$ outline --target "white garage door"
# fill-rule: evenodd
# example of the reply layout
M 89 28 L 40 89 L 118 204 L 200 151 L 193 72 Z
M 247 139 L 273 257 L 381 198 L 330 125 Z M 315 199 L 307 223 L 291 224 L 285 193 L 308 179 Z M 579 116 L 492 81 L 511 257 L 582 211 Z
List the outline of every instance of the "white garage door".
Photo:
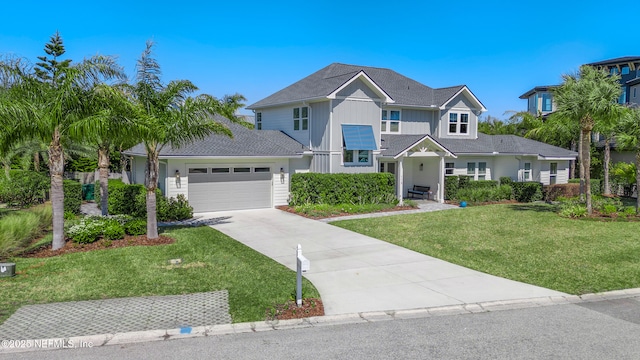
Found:
M 188 169 L 188 199 L 195 212 L 203 212 L 263 208 L 270 208 L 272 204 L 272 176 L 271 167 L 265 166 L 232 166 L 224 165 L 196 166 L 190 165 Z

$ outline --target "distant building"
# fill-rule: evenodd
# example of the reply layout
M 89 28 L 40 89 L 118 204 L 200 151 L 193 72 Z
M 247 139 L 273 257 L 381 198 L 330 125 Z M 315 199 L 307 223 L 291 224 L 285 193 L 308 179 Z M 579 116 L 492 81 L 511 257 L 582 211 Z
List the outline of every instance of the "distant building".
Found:
M 622 92 L 618 102 L 621 104 L 640 104 L 640 56 L 627 56 L 591 63 L 585 65 L 593 66 L 598 68 L 605 69 L 612 75 L 617 74 L 621 76 L 619 82 L 623 91 Z
M 528 103 L 527 111 L 533 115 L 537 116 L 540 115 L 545 116 L 555 111 L 557 106 L 553 100 L 552 90 L 558 86 L 556 85 L 550 85 L 548 86 L 537 86 L 523 94 L 518 98 L 522 99 L 526 99 Z

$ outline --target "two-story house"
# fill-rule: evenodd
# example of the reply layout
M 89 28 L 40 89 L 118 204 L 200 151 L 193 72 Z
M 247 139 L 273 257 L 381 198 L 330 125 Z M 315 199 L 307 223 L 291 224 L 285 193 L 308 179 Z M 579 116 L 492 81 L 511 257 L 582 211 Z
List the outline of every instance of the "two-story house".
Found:
M 521 95 L 519 98 L 522 99 L 527 100 L 527 111 L 533 115 L 545 117 L 556 110 L 556 105 L 553 99 L 553 89 L 557 87 L 557 85 L 549 85 L 547 86 L 537 86 Z
M 478 118 L 487 109 L 466 85 L 434 89 L 389 69 L 334 63 L 249 106 L 255 115 L 255 131 L 231 123 L 234 139 L 216 135 L 179 149 L 165 149 L 160 155 L 164 170 L 164 186 L 167 197 L 185 193 L 195 211 L 209 211 L 277 206 L 287 204 L 290 175 L 299 172 L 339 173 L 386 172 L 395 174 L 397 185 L 396 196 L 402 199 L 415 184 L 432 188 L 432 199 L 444 202 L 444 177 L 454 175 L 467 176 L 474 180 L 497 180 L 504 175 L 516 181 L 538 181 L 546 184 L 567 182 L 569 161 L 575 159 L 577 153 L 514 135 L 489 136 L 477 132 Z M 133 182 L 144 181 L 144 150 L 139 146 L 127 152 L 133 157 Z

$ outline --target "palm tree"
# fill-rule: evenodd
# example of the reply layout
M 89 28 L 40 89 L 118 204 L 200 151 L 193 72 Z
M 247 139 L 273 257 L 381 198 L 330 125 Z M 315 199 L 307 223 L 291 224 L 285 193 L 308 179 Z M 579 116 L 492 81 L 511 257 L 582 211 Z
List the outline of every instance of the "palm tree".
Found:
M 591 133 L 596 122 L 608 122 L 615 118 L 614 114 L 620 114 L 622 106 L 616 103 L 621 91 L 618 81 L 619 76 L 611 76 L 605 71 L 589 66 L 582 66 L 578 75 L 563 75 L 563 83 L 553 92 L 557 106 L 556 116 L 564 120 L 580 124 L 580 162 L 581 184 L 584 176 L 584 186 L 586 205 L 588 214 L 592 214 L 590 170 L 591 160 L 590 153 Z
M 53 58 L 40 57 L 39 69 L 32 69 L 27 66 L 17 66 L 12 62 L 0 64 L 4 78 L 0 82 L 4 85 L 2 89 L 4 94 L 0 98 L 0 120 L 7 125 L 0 141 L 0 149 L 6 151 L 14 144 L 36 138 L 48 145 L 49 169 L 51 180 L 51 196 L 53 215 L 53 236 L 52 249 L 58 249 L 64 246 L 64 208 L 63 201 L 64 143 L 70 139 L 69 128 L 75 122 L 93 113 L 89 100 L 95 84 L 109 78 L 122 76 L 122 72 L 112 57 L 96 56 L 72 66 L 70 60 L 58 61 L 59 57 L 65 52 L 61 37 L 56 33 L 45 47 L 45 52 Z
M 147 237 L 151 239 L 158 238 L 156 207 L 156 192 L 159 174 L 159 154 L 166 145 L 176 148 L 214 133 L 232 136 L 228 127 L 213 120 L 213 114 L 221 114 L 235 122 L 241 122 L 234 114 L 235 110 L 241 106 L 240 101 L 245 99 L 240 95 L 228 96 L 222 101 L 206 94 L 190 97 L 198 88 L 188 80 L 172 81 L 165 86 L 160 79 L 160 66 L 152 56 L 153 43 L 149 41 L 137 63 L 136 76 L 136 83 L 129 87 L 129 94 L 134 105 L 136 128 L 135 132 L 145 146 L 147 157 L 145 176 L 147 216 Z
M 625 115 L 621 127 L 621 132 L 616 137 L 617 142 L 620 144 L 621 148 L 635 151 L 636 183 L 636 193 L 640 192 L 640 108 L 628 109 Z M 640 195 L 638 193 L 636 205 L 636 213 L 638 213 L 640 206 Z
M 97 84 L 90 99 L 92 103 L 91 108 L 95 109 L 95 114 L 79 121 L 71 126 L 71 133 L 78 138 L 84 137 L 86 142 L 93 148 L 97 150 L 98 158 L 98 168 L 101 203 L 101 211 L 103 216 L 108 215 L 108 179 L 111 150 L 132 147 L 138 142 L 135 132 L 135 124 L 127 116 L 133 111 L 132 106 L 125 95 L 123 84 L 108 85 L 104 84 Z

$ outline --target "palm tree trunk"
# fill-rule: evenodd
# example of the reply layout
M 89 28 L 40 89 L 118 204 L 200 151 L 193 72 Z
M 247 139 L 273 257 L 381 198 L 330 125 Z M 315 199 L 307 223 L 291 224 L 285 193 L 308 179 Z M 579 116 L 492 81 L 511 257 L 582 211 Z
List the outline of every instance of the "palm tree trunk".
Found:
M 65 245 L 64 236 L 64 198 L 63 181 L 64 161 L 63 150 L 60 144 L 60 137 L 59 130 L 55 128 L 53 139 L 49 149 L 49 164 L 51 180 L 51 195 L 52 207 L 53 233 L 52 250 L 56 250 L 61 248 Z
M 576 162 L 575 160 L 571 160 L 570 163 L 569 178 L 575 178 Z M 571 151 L 576 151 L 576 144 L 575 140 L 571 140 L 571 142 L 570 147 Z
M 604 179 L 603 180 L 603 195 L 610 195 L 611 193 L 609 179 L 609 170 L 611 154 L 610 151 L 610 137 L 606 135 L 605 140 L 604 154 L 603 175 Z
M 579 188 L 580 196 L 580 200 L 584 202 L 585 189 L 584 185 L 585 178 L 584 155 L 584 141 L 585 143 L 583 131 L 581 130 L 579 138 L 579 172 L 580 184 Z
M 640 210 L 640 150 L 636 152 L 635 160 L 636 164 L 636 194 L 637 198 L 636 205 L 636 213 L 637 215 Z
M 588 215 L 592 215 L 593 210 L 592 207 L 590 181 L 590 166 L 591 162 L 590 155 L 590 148 L 591 132 L 588 128 L 581 131 L 582 135 L 582 162 L 581 170 L 583 170 L 584 178 L 584 186 L 585 196 L 587 211 Z
M 156 191 L 159 173 L 159 162 L 158 153 L 155 149 L 152 151 L 148 151 L 147 161 L 145 175 L 145 183 L 147 191 L 146 197 L 147 219 L 147 239 L 155 239 L 159 238 L 157 225 L 156 202 Z
M 101 206 L 101 212 L 102 216 L 108 216 L 108 184 L 109 162 L 109 148 L 99 148 L 98 153 L 99 178 Z

